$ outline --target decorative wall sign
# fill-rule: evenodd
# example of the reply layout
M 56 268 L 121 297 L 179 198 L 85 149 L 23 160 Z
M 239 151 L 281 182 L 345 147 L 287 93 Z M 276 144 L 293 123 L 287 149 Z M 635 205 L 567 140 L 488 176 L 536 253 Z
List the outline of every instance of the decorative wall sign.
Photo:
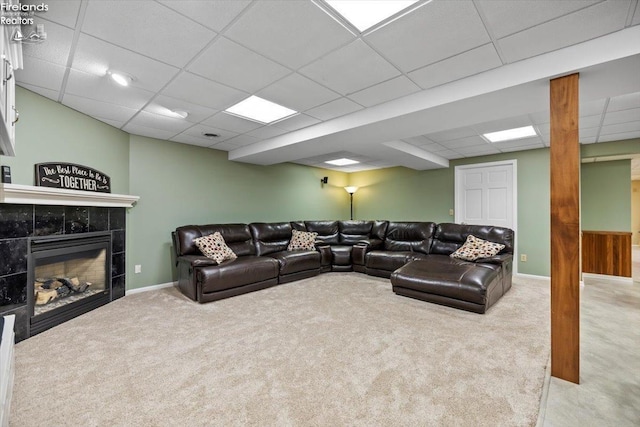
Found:
M 85 166 L 68 163 L 41 163 L 35 165 L 36 186 L 39 186 L 86 191 L 109 193 L 111 192 L 110 183 L 110 177 L 97 170 Z

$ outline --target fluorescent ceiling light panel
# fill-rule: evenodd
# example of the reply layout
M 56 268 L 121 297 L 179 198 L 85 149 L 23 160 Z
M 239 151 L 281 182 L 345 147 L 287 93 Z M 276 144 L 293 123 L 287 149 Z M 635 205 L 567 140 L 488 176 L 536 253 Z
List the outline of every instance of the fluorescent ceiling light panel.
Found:
M 366 30 L 414 4 L 417 3 L 417 0 L 325 0 L 325 2 L 352 24 L 362 33 Z
M 332 160 L 328 161 L 325 161 L 325 163 L 337 166 L 343 166 L 357 164 L 361 162 L 345 158 L 341 158 L 339 159 Z
M 227 112 L 248 119 L 266 124 L 268 124 L 292 115 L 297 114 L 297 111 L 284 107 L 280 105 L 256 96 L 250 96 L 250 97 L 232 106 L 225 110 Z
M 494 132 L 482 134 L 486 139 L 493 143 L 498 142 L 513 140 L 536 136 L 537 134 L 532 125 L 523 127 Z

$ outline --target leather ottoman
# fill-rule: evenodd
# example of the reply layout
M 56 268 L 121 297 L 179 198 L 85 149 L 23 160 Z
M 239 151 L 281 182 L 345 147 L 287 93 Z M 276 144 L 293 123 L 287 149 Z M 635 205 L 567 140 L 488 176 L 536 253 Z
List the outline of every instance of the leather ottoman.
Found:
M 470 262 L 450 264 L 427 259 L 412 261 L 392 273 L 390 278 L 393 290 L 396 294 L 478 313 L 485 313 L 503 294 L 500 278 L 500 270 Z

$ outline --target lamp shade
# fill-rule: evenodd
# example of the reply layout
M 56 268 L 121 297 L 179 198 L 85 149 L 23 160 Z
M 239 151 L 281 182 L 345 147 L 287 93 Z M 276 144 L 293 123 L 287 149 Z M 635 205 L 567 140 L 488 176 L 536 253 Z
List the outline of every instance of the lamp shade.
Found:
M 348 186 L 343 188 L 349 193 L 350 194 L 351 194 L 355 193 L 358 189 L 358 187 L 356 186 Z

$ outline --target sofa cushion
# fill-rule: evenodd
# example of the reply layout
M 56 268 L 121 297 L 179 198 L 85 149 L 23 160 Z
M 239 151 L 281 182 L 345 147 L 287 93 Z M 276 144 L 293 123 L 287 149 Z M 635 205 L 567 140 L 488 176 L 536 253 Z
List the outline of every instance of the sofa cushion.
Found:
M 341 245 L 353 245 L 363 240 L 367 240 L 370 238 L 373 225 L 373 221 L 348 220 L 338 221 L 339 231 L 339 241 Z
M 352 264 L 351 255 L 352 250 L 353 246 L 349 245 L 343 246 L 345 245 L 332 245 L 331 250 L 333 257 L 332 265 L 347 266 Z
M 253 223 L 249 224 L 250 229 L 255 243 L 256 250 L 256 254 L 260 256 L 282 251 L 286 251 L 292 236 L 292 230 L 290 222 L 284 222 L 282 223 Z
M 268 257 L 244 256 L 233 260 L 224 261 L 219 265 L 199 268 L 196 274 L 197 280 L 200 284 L 203 293 L 215 292 L 260 282 L 278 277 L 279 265 L 274 259 Z
M 432 253 L 449 255 L 463 245 L 469 235 L 473 235 L 476 237 L 489 241 L 505 245 L 501 253 L 513 253 L 514 238 L 514 234 L 513 230 L 502 227 L 447 223 L 442 223 L 437 226 L 431 250 Z
M 413 253 L 409 251 L 372 251 L 366 254 L 366 267 L 379 270 L 393 271 L 407 263 L 409 258 Z
M 463 245 L 450 255 L 450 257 L 461 259 L 469 261 L 474 261 L 480 258 L 488 258 L 497 255 L 506 246 L 501 244 L 480 239 L 470 234 Z
M 278 261 L 280 268 L 280 276 L 303 271 L 320 269 L 321 265 L 321 257 L 320 252 L 313 250 L 315 251 L 284 251 L 266 254 L 270 257 Z
M 318 234 L 317 240 L 327 244 L 339 244 L 339 230 L 338 221 L 305 221 L 306 230 L 310 232 L 317 232 Z
M 299 231 L 294 229 L 292 232 L 292 237 L 289 244 L 287 248 L 288 251 L 309 250 L 315 250 L 315 242 L 317 237 L 317 233 L 313 232 L 309 232 Z
M 207 225 L 189 225 L 176 228 L 175 248 L 177 256 L 190 255 L 200 255 L 200 251 L 195 244 L 194 239 L 204 236 L 219 232 L 224 239 L 226 244 L 232 249 L 237 256 L 251 255 L 255 254 L 255 249 L 251 233 L 247 224 L 209 224 Z
M 385 250 L 392 251 L 409 251 L 420 252 L 425 254 L 429 254 L 433 236 L 436 225 L 432 222 L 388 222 L 386 238 L 384 244 Z
M 238 257 L 226 244 L 223 237 L 218 231 L 209 235 L 194 239 L 196 245 L 205 256 L 215 261 L 219 264 L 226 260 L 230 260 Z

